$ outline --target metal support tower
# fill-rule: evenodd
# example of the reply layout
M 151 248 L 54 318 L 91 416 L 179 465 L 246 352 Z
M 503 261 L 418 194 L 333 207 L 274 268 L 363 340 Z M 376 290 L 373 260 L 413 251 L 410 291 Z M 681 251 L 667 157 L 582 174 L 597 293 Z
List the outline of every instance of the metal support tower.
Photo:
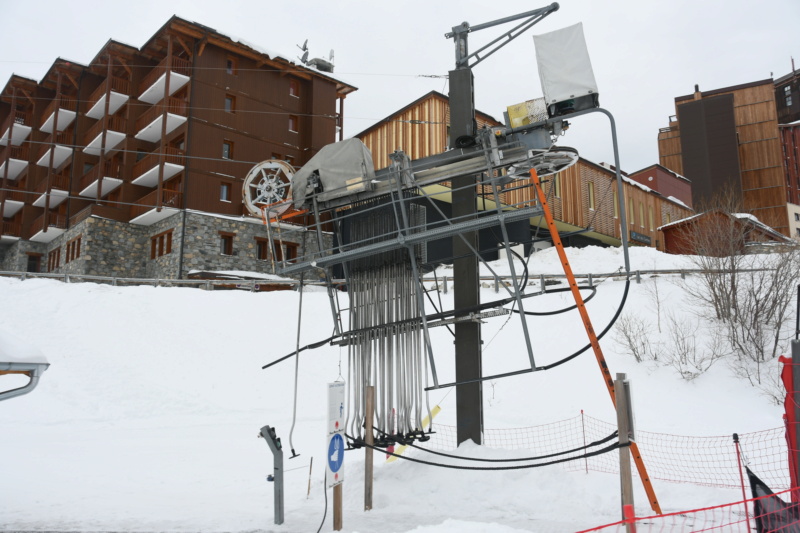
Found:
M 471 27 L 467 22 L 454 27 L 445 37 L 454 39 L 456 68 L 449 72 L 449 87 L 450 123 L 449 145 L 451 149 L 465 147 L 473 143 L 477 128 L 475 119 L 473 67 L 545 17 L 559 8 L 556 2 L 547 7 Z M 457 444 L 470 440 L 482 444 L 483 419 L 482 400 L 482 345 L 480 321 L 462 321 L 455 324 L 456 382 L 472 381 L 456 386 L 457 426 Z M 454 308 L 458 310 L 476 306 L 480 303 L 478 259 L 470 251 L 479 249 L 477 231 L 470 231 L 453 237 L 454 275 Z M 477 215 L 477 187 L 472 186 L 478 177 L 473 175 L 456 178 L 452 183 L 452 217 L 459 220 L 466 220 Z M 468 33 L 520 19 L 526 19 L 520 24 L 471 54 L 468 49 Z

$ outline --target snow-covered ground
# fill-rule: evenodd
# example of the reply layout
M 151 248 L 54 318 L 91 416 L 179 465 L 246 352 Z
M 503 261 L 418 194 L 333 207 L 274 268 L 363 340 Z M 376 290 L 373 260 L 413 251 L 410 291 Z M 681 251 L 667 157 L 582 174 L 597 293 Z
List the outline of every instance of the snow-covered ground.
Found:
M 290 444 L 294 371 L 293 359 L 261 371 L 261 366 L 295 349 L 299 293 L 295 292 L 208 291 L 188 288 L 118 287 L 98 284 L 0 278 L 0 328 L 23 338 L 44 353 L 51 364 L 34 393 L 0 404 L 0 530 L 167 531 L 317 531 L 325 510 L 324 469 L 326 384 L 346 372 L 346 350 L 328 346 L 301 354 L 296 428 Z M 558 466 L 525 470 L 486 472 L 440 469 L 400 460 L 387 465 L 376 455 L 374 509 L 363 512 L 363 451 L 345 455 L 344 530 L 393 532 L 574 531 L 619 519 L 619 481 L 615 474 L 567 472 Z M 610 334 L 601 342 L 612 373 L 626 372 L 632 381 L 637 428 L 648 431 L 701 436 L 751 432 L 781 426 L 782 410 L 719 364 L 693 381 L 683 381 L 673 369 L 635 361 L 621 351 Z M 543 424 L 577 416 L 581 410 L 598 419 L 615 421 L 614 410 L 591 352 L 555 369 L 493 381 L 484 386 L 486 428 L 511 428 Z M 537 366 L 553 362 L 587 343 L 579 317 L 574 313 L 528 319 Z M 489 319 L 483 327 L 485 374 L 521 369 L 529 365 L 518 317 Z M 742 491 L 657 482 L 654 487 L 665 512 L 691 509 L 740 500 Z M 267 423 L 276 428 L 288 455 L 291 444 L 301 456 L 286 461 L 285 525 L 273 525 L 272 486 L 265 478 L 272 470 L 272 455 L 257 431 Z M 325 290 L 311 287 L 304 294 L 301 335 L 303 345 L 329 336 L 333 326 Z M 610 273 L 623 266 L 620 249 L 568 249 L 575 273 Z M 596 330 L 601 331 L 616 311 L 625 283 L 607 278 L 587 306 Z M 640 248 L 631 250 L 633 270 L 692 268 L 689 259 Z M 445 327 L 432 330 L 440 382 L 454 381 L 452 341 Z M 632 284 L 625 312 L 654 319 L 654 303 L 644 284 Z M 455 426 L 455 395 L 448 389 L 431 392 L 430 404 L 442 406 L 436 422 Z M 665 306 L 689 314 L 681 285 L 663 276 L 659 285 Z M 530 273 L 561 274 L 554 249 L 536 253 L 530 263 Z M 571 305 L 568 292 L 526 299 L 528 309 L 546 310 Z M 474 457 L 511 457 L 525 454 L 464 444 L 456 453 Z M 636 484 L 637 515 L 651 514 L 643 490 Z M 482 291 L 483 302 L 500 297 L 490 288 Z M 0 389 L 10 388 L 11 376 L 0 376 Z M 452 307 L 452 292 L 441 296 L 445 307 Z M 307 497 L 310 458 L 314 457 L 310 492 Z M 330 505 L 323 531 L 332 529 Z M 501 274 L 509 268 L 503 261 L 494 264 Z

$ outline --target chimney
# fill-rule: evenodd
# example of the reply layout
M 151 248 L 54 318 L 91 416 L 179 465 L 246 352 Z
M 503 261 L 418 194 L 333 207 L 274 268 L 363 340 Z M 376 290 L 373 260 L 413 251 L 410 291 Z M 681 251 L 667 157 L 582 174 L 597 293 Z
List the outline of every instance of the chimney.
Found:
M 699 85 L 697 84 L 695 84 L 694 89 L 694 100 L 700 100 L 702 97 L 701 93 L 699 89 Z

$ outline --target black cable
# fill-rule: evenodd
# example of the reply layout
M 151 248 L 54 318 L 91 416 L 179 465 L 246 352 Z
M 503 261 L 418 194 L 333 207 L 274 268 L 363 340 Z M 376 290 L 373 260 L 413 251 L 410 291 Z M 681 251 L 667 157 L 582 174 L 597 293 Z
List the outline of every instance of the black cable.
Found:
M 327 481 L 327 468 L 324 475 L 323 487 L 325 506 L 322 521 L 318 529 L 317 533 L 321 533 L 320 532 L 325 522 L 327 514 L 328 503 L 327 494 L 327 489 L 326 485 Z
M 626 281 L 623 297 L 614 316 L 606 327 L 601 333 L 597 335 L 597 341 L 599 342 L 607 333 L 615 323 L 622 311 L 626 302 L 630 285 L 630 280 L 629 277 Z M 581 349 L 566 357 L 554 363 L 540 367 L 537 367 L 536 370 L 548 370 L 558 366 L 571 360 L 591 348 L 591 342 Z
M 559 459 L 543 463 L 526 465 L 512 466 L 482 467 L 477 467 L 453 465 L 432 462 L 413 458 L 387 451 L 378 447 L 364 443 L 358 442 L 363 446 L 399 458 L 409 461 L 430 466 L 460 470 L 485 471 L 493 471 L 516 470 L 548 466 L 576 460 L 585 459 L 606 453 L 624 447 L 629 447 L 631 443 L 623 444 L 618 442 L 604 448 L 575 457 Z M 356 442 L 350 435 L 346 435 L 351 441 Z
M 573 310 L 577 308 L 577 303 L 569 307 L 560 309 L 553 311 L 544 312 L 522 311 L 513 308 L 510 310 L 514 313 L 518 313 L 535 316 L 550 316 L 559 314 Z M 589 302 L 596 294 L 597 290 L 596 287 L 577 287 L 580 289 L 588 289 L 592 291 L 590 295 L 582 301 L 585 303 Z M 534 296 L 540 296 L 540 295 L 571 291 L 571 288 L 559 288 L 544 292 Z
M 411 447 L 436 455 L 451 458 L 462 459 L 467 461 L 486 462 L 513 462 L 530 461 L 550 458 L 568 454 L 594 447 L 612 440 L 618 436 L 618 431 L 615 431 L 604 438 L 583 446 L 569 450 L 554 453 L 540 456 L 522 458 L 502 459 L 485 459 L 464 457 L 431 450 L 421 446 L 416 445 L 412 443 L 408 443 L 405 445 Z M 383 435 L 390 436 L 390 434 L 384 432 L 377 428 L 374 429 Z

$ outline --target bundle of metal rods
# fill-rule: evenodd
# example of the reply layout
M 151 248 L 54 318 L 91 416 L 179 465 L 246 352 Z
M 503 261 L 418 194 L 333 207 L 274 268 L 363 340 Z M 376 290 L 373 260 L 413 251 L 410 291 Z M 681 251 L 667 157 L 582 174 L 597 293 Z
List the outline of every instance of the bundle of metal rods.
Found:
M 426 392 L 428 365 L 423 346 L 422 316 L 425 312 L 419 308 L 421 286 L 411 262 L 422 259 L 421 245 L 387 252 L 354 261 L 347 266 L 348 291 L 350 299 L 350 334 L 348 346 L 349 399 L 346 426 L 348 433 L 358 440 L 363 439 L 366 414 L 366 386 L 375 386 L 375 416 L 373 423 L 377 433 L 375 439 L 378 444 L 389 444 L 388 440 L 403 440 L 424 436 L 423 409 L 429 414 Z M 363 216 L 354 216 L 348 228 L 347 241 L 361 243 L 379 241 L 396 235 L 400 218 L 396 216 L 396 209 L 404 207 L 392 202 L 376 208 L 374 203 L 366 208 Z M 410 227 L 424 226 L 424 210 L 409 205 Z

